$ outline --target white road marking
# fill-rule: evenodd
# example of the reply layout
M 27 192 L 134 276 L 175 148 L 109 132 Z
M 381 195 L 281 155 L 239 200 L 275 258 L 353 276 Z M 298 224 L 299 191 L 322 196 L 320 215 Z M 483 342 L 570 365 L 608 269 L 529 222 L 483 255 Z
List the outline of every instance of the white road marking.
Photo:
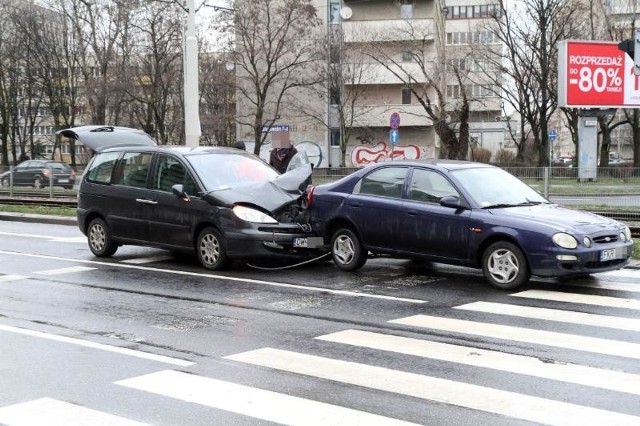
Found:
M 22 279 L 27 278 L 26 276 L 16 275 L 1 275 L 0 278 L 0 282 L 6 282 L 18 280 Z
M 0 324 L 0 331 L 15 333 L 59 342 L 69 344 L 120 354 L 169 364 L 184 367 L 196 364 L 193 362 L 171 357 L 153 354 L 126 348 L 97 343 L 75 338 L 46 333 L 38 331 L 3 325 Z
M 58 237 L 35 234 L 16 233 L 8 232 L 0 232 L 0 235 L 4 235 L 8 236 L 19 237 L 33 238 L 42 239 L 48 240 L 52 242 L 57 242 L 80 243 L 87 243 L 87 236 L 73 237 Z
M 640 375 L 571 364 L 555 363 L 538 358 L 470 347 L 356 330 L 343 331 L 317 337 L 316 339 L 349 345 L 433 359 L 525 375 L 594 387 L 633 394 L 640 395 Z
M 565 302 L 579 304 L 583 304 L 636 310 L 640 310 L 640 300 L 620 298 L 608 296 L 582 294 L 574 293 L 567 293 L 555 291 L 539 290 L 527 290 L 517 293 L 512 294 L 509 296 L 532 299 L 540 299 L 550 301 Z
M 621 269 L 619 270 L 611 271 L 603 273 L 594 274 L 595 277 L 600 278 L 600 277 L 605 278 L 627 278 L 636 279 L 640 281 L 640 270 L 632 269 Z
M 640 283 L 632 283 L 614 282 L 601 280 L 596 282 L 591 283 L 579 282 L 570 282 L 566 283 L 567 285 L 574 286 L 597 289 L 612 290 L 617 291 L 640 292 Z M 640 275 L 638 277 L 640 280 Z
M 159 256 L 140 258 L 135 258 L 123 260 L 121 261 L 122 263 L 133 264 L 144 264 L 157 262 L 174 259 L 174 257 L 172 256 L 165 255 L 163 256 Z
M 269 348 L 232 355 L 225 358 L 241 362 L 343 383 L 424 399 L 545 424 L 567 426 L 574 425 L 599 424 L 636 425 L 640 424 L 640 417 L 599 409 L 475 385 L 379 367 L 310 355 Z
M 48 398 L 43 398 L 22 403 L 12 405 L 4 407 L 0 407 L 0 423 L 7 426 L 32 426 L 36 425 L 59 426 L 143 426 L 145 424 L 114 415 L 98 411 L 77 405 Z
M 95 270 L 98 268 L 79 266 L 75 266 L 73 267 L 61 268 L 48 270 L 36 271 L 34 273 L 42 275 L 61 275 L 70 273 L 83 272 Z
M 157 268 L 149 268 L 144 266 L 138 265 L 125 264 L 121 262 L 105 262 L 61 257 L 28 253 L 24 253 L 0 250 L 0 254 L 55 260 L 96 265 L 100 265 L 118 268 L 123 268 L 165 273 L 169 274 L 187 276 L 192 276 L 217 279 L 283 288 L 287 288 L 305 291 L 332 294 L 350 297 L 376 299 L 418 304 L 423 304 L 428 302 L 426 300 L 405 298 L 383 295 L 363 293 L 353 291 L 337 290 L 322 287 L 308 286 L 260 280 L 221 275 Z
M 114 383 L 124 386 L 185 401 L 236 413 L 280 424 L 293 425 L 406 425 L 413 424 L 382 416 L 275 392 L 181 372 L 166 370 L 134 378 L 122 380 Z
M 391 323 L 423 328 L 427 328 L 464 334 L 543 345 L 623 357 L 635 359 L 640 359 L 640 344 L 635 343 L 590 337 L 547 331 L 494 324 L 423 315 L 418 315 L 389 321 Z
M 524 306 L 486 302 L 474 302 L 454 307 L 458 309 L 470 311 L 537 319 L 600 327 L 612 328 L 616 329 L 634 331 L 640 331 L 640 319 L 632 318 L 627 318 L 570 311 Z

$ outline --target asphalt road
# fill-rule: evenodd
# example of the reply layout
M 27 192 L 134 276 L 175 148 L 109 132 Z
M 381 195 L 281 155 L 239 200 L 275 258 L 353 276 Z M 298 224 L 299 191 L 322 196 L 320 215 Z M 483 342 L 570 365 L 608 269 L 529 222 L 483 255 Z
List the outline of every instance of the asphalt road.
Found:
M 537 280 L 515 292 L 501 292 L 488 287 L 477 270 L 373 258 L 357 273 L 342 273 L 325 261 L 289 269 L 267 270 L 241 264 L 223 273 L 208 273 L 194 259 L 154 249 L 123 247 L 110 259 L 95 259 L 76 227 L 0 220 L 0 424 L 165 425 L 345 424 L 518 425 L 541 424 L 640 424 L 640 269 L 628 269 L 573 281 Z

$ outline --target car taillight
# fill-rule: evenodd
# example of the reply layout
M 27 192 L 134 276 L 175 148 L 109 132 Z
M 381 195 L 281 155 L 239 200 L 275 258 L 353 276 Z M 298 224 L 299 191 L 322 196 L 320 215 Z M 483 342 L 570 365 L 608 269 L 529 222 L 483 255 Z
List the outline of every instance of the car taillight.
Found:
M 50 177 L 51 173 L 51 171 L 49 169 L 45 168 L 43 169 L 42 170 L 42 174 L 46 177 Z
M 74 171 L 72 168 L 70 176 L 71 175 L 73 177 L 77 176 L 76 175 L 75 169 Z
M 307 189 L 306 197 L 307 199 L 307 204 L 310 205 L 312 204 L 313 197 L 313 193 L 315 189 L 315 186 L 309 186 Z

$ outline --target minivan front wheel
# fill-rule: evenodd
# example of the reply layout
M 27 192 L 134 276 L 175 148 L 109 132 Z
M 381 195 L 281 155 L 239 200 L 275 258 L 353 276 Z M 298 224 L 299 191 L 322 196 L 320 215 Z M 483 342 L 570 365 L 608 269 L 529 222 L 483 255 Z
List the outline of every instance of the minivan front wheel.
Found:
M 484 252 L 482 258 L 482 269 L 485 277 L 490 284 L 495 287 L 504 290 L 509 290 L 517 288 L 529 280 L 530 274 L 527 261 L 521 249 L 515 244 L 505 241 L 499 241 L 490 245 Z
M 108 257 L 112 255 L 116 252 L 118 246 L 113 242 L 110 230 L 106 222 L 100 218 L 96 218 L 91 221 L 89 225 L 87 234 L 88 238 L 88 242 L 90 249 L 95 256 L 102 257 Z
M 216 229 L 212 227 L 207 227 L 200 232 L 197 241 L 197 248 L 196 246 L 198 260 L 206 269 L 213 270 L 220 270 L 225 268 L 229 262 L 226 252 L 224 240 L 220 232 Z

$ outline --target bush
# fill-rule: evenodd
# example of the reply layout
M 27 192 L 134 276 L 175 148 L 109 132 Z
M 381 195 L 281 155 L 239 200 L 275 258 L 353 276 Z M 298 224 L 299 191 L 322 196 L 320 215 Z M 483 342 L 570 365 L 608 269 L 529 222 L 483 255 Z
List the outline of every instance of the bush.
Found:
M 485 163 L 489 163 L 491 159 L 492 154 L 490 150 L 482 148 L 474 148 L 471 150 L 472 160 L 475 161 Z
M 513 151 L 504 149 L 499 149 L 495 155 L 494 160 L 498 165 L 503 166 L 510 166 L 515 165 L 517 156 Z

